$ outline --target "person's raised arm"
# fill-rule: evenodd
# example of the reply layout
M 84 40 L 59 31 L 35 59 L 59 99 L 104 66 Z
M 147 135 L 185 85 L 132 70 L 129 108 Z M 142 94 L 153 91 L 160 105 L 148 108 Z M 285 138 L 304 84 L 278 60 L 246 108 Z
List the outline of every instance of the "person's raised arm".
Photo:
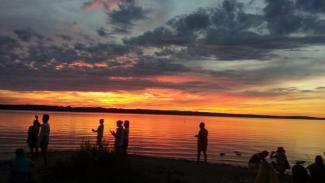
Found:
M 111 130 L 110 133 L 115 137 L 116 136 L 116 132 Z

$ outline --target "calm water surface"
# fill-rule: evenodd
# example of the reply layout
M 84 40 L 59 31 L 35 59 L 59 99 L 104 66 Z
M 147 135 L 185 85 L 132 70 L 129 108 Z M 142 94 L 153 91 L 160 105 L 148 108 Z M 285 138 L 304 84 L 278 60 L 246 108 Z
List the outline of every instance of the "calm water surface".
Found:
M 129 152 L 134 154 L 195 160 L 196 156 L 196 138 L 194 137 L 198 131 L 198 126 L 200 121 L 204 121 L 209 132 L 208 161 L 215 162 L 241 165 L 245 165 L 251 155 L 257 151 L 268 150 L 275 150 L 277 146 L 283 146 L 287 151 L 288 158 L 292 163 L 298 160 L 312 161 L 315 155 L 319 154 L 323 155 L 325 150 L 325 121 L 295 120 L 263 119 L 243 118 L 201 117 L 187 116 L 159 115 L 91 113 L 48 112 L 50 116 L 51 135 L 49 149 L 56 150 L 77 149 L 83 140 L 88 140 L 95 142 L 95 133 L 91 132 L 91 128 L 97 128 L 99 119 L 104 117 L 105 121 L 104 139 L 112 145 L 113 139 L 108 130 L 115 130 L 115 121 L 119 119 L 124 120 L 128 119 L 130 122 L 130 135 Z M 41 116 L 43 112 L 23 111 L 0 111 L 0 159 L 7 159 L 13 157 L 14 150 L 18 147 L 24 147 L 28 152 L 28 147 L 26 143 L 27 133 L 27 129 L 32 123 L 35 114 Z M 242 152 L 240 156 L 236 155 L 234 151 Z M 219 156 L 220 153 L 226 153 L 223 157 Z

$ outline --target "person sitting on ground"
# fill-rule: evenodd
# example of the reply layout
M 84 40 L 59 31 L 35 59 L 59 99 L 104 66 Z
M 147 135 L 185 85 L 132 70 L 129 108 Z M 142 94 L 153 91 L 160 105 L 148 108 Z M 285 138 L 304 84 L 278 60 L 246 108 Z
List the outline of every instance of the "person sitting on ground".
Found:
M 276 173 L 271 164 L 266 161 L 262 161 L 259 166 L 257 175 L 255 181 L 255 183 L 279 183 L 279 179 Z
M 312 183 L 324 183 L 325 181 L 325 167 L 324 162 L 322 156 L 318 155 L 315 158 L 315 162 L 307 167 L 309 170 L 311 177 Z
M 123 149 L 126 156 L 127 154 L 127 152 L 129 140 L 129 121 L 127 120 L 124 121 L 124 125 L 123 138 L 124 136 Z
M 93 132 L 97 132 L 97 142 L 96 142 L 99 148 L 99 149 L 103 149 L 102 138 L 103 140 L 104 128 L 104 119 L 100 119 L 99 122 L 100 124 L 97 129 L 98 130 L 92 129 Z
M 20 148 L 16 150 L 16 156 L 14 160 L 12 161 L 11 166 L 11 171 L 10 182 L 15 183 L 27 183 L 31 181 L 32 165 L 32 161 L 29 159 L 25 157 L 25 153 L 23 149 L 21 148 Z
M 271 156 L 271 158 L 275 158 L 275 162 L 272 162 L 272 163 L 275 168 L 280 174 L 284 174 L 285 170 L 290 169 L 290 166 L 288 161 L 287 158 L 285 150 L 283 147 L 278 147 L 276 152 L 272 151 Z
M 47 155 L 48 148 L 50 133 L 50 126 L 48 122 L 50 117 L 48 114 L 44 114 L 42 118 L 42 123 L 39 135 L 40 146 L 42 154 L 44 160 L 44 164 L 46 167 L 48 162 Z
M 299 162 L 295 162 L 297 163 L 293 166 L 292 171 L 292 175 L 293 183 L 310 183 L 310 176 L 309 176 L 307 171 Z
M 36 152 L 36 158 L 38 158 L 38 152 L 39 154 L 38 147 L 38 136 L 40 128 L 40 124 L 39 124 L 38 120 L 34 120 L 33 125 L 28 128 L 28 132 L 27 143 L 30 149 L 31 155 L 31 159 L 34 159 L 34 148 Z
M 207 153 L 208 137 L 208 130 L 206 130 L 204 121 L 203 123 L 202 121 L 199 126 L 200 129 L 198 133 L 195 137 L 197 137 L 197 162 L 201 162 L 200 161 L 201 152 L 203 152 L 204 156 L 204 161 L 206 164 L 207 160 Z
M 268 156 L 269 152 L 265 150 L 263 151 L 255 154 L 249 159 L 248 166 L 251 169 L 258 170 L 260 163 L 264 162 L 266 157 Z
M 111 131 L 111 134 L 114 136 L 115 140 L 115 145 L 114 143 L 115 148 L 115 152 L 118 154 L 122 154 L 123 150 L 123 140 L 124 142 L 123 133 L 123 128 L 122 123 L 123 125 L 123 121 L 119 120 L 116 123 L 117 129 L 116 127 L 116 131 Z

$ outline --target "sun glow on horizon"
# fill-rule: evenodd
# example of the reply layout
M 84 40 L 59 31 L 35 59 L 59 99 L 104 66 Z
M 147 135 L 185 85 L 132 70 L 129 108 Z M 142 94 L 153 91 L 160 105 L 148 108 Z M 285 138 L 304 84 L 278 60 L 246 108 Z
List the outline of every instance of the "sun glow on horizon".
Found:
M 319 109 L 325 108 L 325 105 L 322 100 L 318 99 L 292 100 L 285 101 L 272 99 L 271 97 L 265 98 L 239 96 L 219 93 L 220 94 L 211 94 L 207 93 L 203 95 L 176 90 L 168 89 L 147 89 L 130 92 L 123 91 L 107 92 L 87 92 L 65 91 L 35 91 L 25 92 L 4 90 L 0 90 L 0 100 L 2 104 L 22 104 L 45 105 L 71 106 L 80 107 L 95 107 L 118 108 L 133 108 L 166 110 L 184 110 L 189 111 L 212 112 L 251 114 L 284 115 L 301 115 L 325 117 L 324 111 Z

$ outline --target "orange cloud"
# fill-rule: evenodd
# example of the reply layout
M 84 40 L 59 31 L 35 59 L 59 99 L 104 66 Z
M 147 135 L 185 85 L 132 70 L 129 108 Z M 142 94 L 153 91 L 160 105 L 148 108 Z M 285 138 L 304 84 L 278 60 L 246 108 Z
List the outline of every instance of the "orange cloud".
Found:
M 107 63 L 103 62 L 92 63 L 88 63 L 82 60 L 77 60 L 71 63 L 64 63 L 57 65 L 56 66 L 56 70 L 61 70 L 65 68 L 77 68 L 86 69 L 101 68 L 105 68 L 109 66 Z
M 126 3 L 122 0 L 94 0 L 84 4 L 81 8 L 82 11 L 86 11 L 88 10 L 95 9 L 102 6 L 103 7 L 108 11 L 113 11 L 117 9 L 121 6 L 124 6 L 128 3 Z

